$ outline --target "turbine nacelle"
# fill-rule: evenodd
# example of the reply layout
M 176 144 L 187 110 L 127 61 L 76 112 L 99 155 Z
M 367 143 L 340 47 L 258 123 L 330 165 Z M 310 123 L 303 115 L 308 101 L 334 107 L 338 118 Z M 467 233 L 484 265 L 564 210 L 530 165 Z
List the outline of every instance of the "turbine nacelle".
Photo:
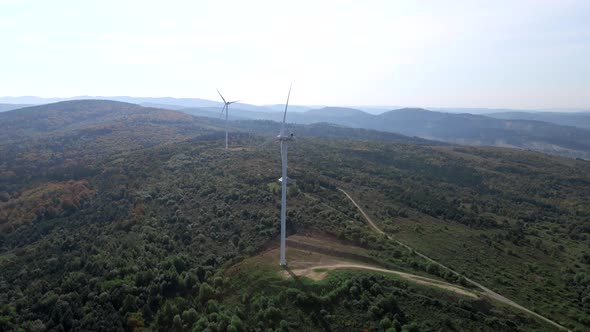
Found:
M 294 141 L 295 139 L 294 134 L 292 133 L 288 135 L 284 135 L 280 134 L 276 137 L 278 141 Z
M 287 178 L 287 185 L 288 185 L 294 182 L 294 180 L 288 177 Z M 277 182 L 282 183 L 283 179 L 282 177 L 277 180 L 279 181 Z

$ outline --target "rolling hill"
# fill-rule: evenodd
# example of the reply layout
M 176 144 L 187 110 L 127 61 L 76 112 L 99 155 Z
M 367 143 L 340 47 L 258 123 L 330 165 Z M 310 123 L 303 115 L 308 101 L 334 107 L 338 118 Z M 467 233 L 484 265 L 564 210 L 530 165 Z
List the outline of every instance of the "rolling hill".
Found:
M 511 120 L 531 120 L 540 121 L 562 125 L 567 126 L 580 127 L 578 128 L 590 129 L 590 112 L 518 112 L 499 112 L 495 113 L 486 114 L 486 116 L 500 119 Z
M 480 115 L 434 112 L 423 109 L 402 109 L 390 111 L 375 115 L 351 108 L 328 107 L 299 113 L 293 113 L 289 115 L 289 122 L 301 124 L 324 123 L 330 123 L 355 128 L 362 128 L 395 133 L 457 144 L 479 146 L 497 146 L 531 150 L 569 157 L 590 159 L 590 130 L 576 127 L 534 120 L 511 119 L 507 120 Z M 281 113 L 252 112 L 238 108 L 231 111 L 230 117 L 237 119 L 248 119 L 280 121 Z M 204 116 L 214 116 L 212 114 L 202 112 L 197 114 Z
M 477 146 L 495 146 L 525 149 L 574 158 L 590 159 L 590 120 L 587 113 L 558 113 L 540 112 L 536 113 L 518 112 L 503 112 L 480 115 L 457 113 L 436 112 L 418 108 L 405 108 L 373 114 L 353 108 L 339 107 L 325 107 L 311 110 L 309 106 L 293 106 L 294 111 L 289 114 L 289 123 L 305 124 L 329 123 L 354 128 L 361 128 L 396 133 L 409 136 L 457 144 Z M 190 115 L 220 119 L 221 102 L 192 98 L 146 98 L 121 96 L 108 98 L 118 101 L 135 103 L 154 108 L 178 110 Z M 282 117 L 282 107 L 278 105 L 258 106 L 236 102 L 230 110 L 230 120 L 263 120 L 280 121 Z M 30 97 L 11 98 L 3 97 L 0 101 L 6 100 L 12 102 L 41 102 L 53 99 Z M 73 101 L 80 100 L 85 97 L 73 97 Z M 478 113 L 486 109 L 477 109 Z
M 169 143 L 181 141 L 195 136 L 212 134 L 220 130 L 212 119 L 198 119 L 181 112 L 143 107 L 133 104 L 99 100 L 69 101 L 31 107 L 0 113 L 0 191 L 20 190 L 23 186 L 32 181 L 44 181 L 48 179 L 75 179 L 80 174 L 93 173 L 95 163 L 113 154 Z
M 190 116 L 182 112 L 156 108 L 144 107 L 134 104 L 104 100 L 75 100 L 31 107 L 0 113 L 0 190 L 8 191 L 13 190 L 33 179 L 77 177 L 72 174 L 92 172 L 93 164 L 104 158 L 114 154 L 182 141 L 194 137 L 208 137 L 212 139 L 223 137 L 225 122 L 214 118 Z M 395 134 L 366 130 L 355 130 L 328 124 L 315 124 L 311 126 L 300 125 L 292 127 L 298 135 L 316 137 L 337 137 L 362 140 L 373 139 L 385 141 L 430 144 L 427 140 Z M 252 134 L 265 136 L 269 138 L 274 137 L 278 131 L 277 123 L 268 121 L 244 121 L 231 123 L 232 138 Z
M 196 98 L 182 98 L 160 97 L 141 97 L 119 96 L 111 96 L 107 97 L 103 96 L 80 96 L 65 98 L 45 98 L 33 96 L 23 96 L 19 97 L 0 97 L 0 102 L 4 103 L 21 104 L 31 104 L 38 105 L 68 101 L 97 99 L 102 100 L 109 100 L 137 104 L 147 103 L 161 105 L 168 105 L 182 107 L 207 107 L 221 105 L 221 103 L 219 102 Z
M 571 157 L 590 158 L 590 131 L 576 127 L 562 126 L 540 121 L 524 120 L 501 120 L 477 115 L 440 113 L 423 110 L 403 109 L 380 114 L 380 124 L 376 124 L 372 129 L 394 131 L 403 134 L 467 145 L 515 147 Z
M 71 131 L 104 125 L 113 127 L 127 123 L 151 124 L 162 123 L 181 124 L 192 119 L 184 113 L 160 109 L 143 108 L 138 105 L 104 100 L 80 100 L 78 101 L 69 101 L 24 108 L 0 114 L 0 140 L 7 141 L 15 140 L 26 137 L 32 137 L 43 134 Z
M 20 97 L 0 97 L 0 103 L 13 104 L 17 104 L 40 105 L 65 101 L 88 100 L 109 100 L 136 104 L 148 107 L 163 108 L 177 110 L 185 108 L 215 108 L 222 109 L 223 103 L 219 100 L 211 100 L 196 98 L 151 97 L 112 96 L 80 96 L 65 98 L 46 98 L 31 96 L 24 96 Z M 237 103 L 233 106 L 247 111 L 272 113 L 281 111 L 285 105 L 275 105 L 261 106 L 244 103 Z M 291 105 L 292 111 L 297 112 L 306 111 L 312 108 L 308 106 Z

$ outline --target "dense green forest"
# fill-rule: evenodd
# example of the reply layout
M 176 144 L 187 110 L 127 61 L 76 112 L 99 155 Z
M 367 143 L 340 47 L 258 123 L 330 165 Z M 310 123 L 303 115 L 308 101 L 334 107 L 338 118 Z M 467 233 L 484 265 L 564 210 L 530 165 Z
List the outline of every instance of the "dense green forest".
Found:
M 148 330 L 177 331 L 297 331 L 302 330 L 353 331 L 429 331 L 433 330 L 544 331 L 553 328 L 519 311 L 486 298 L 470 299 L 376 273 L 356 271 L 334 271 L 323 281 L 281 278 L 273 269 L 250 260 L 278 244 L 280 199 L 276 184 L 280 172 L 279 147 L 268 138 L 276 132 L 276 123 L 251 121 L 233 122 L 232 149 L 224 152 L 220 122 L 122 103 L 76 101 L 0 114 L 0 125 L 4 130 L 0 153 L 0 330 L 44 331 L 91 330 L 99 331 Z M 590 162 L 509 149 L 448 146 L 408 137 L 365 130 L 349 131 L 341 127 L 317 125 L 292 127 L 299 138 L 290 148 L 289 175 L 296 181 L 289 189 L 288 234 L 322 234 L 365 249 L 373 262 L 383 267 L 414 273 L 469 287 L 462 279 L 430 263 L 367 227 L 360 213 L 337 188 L 343 188 L 357 200 L 386 233 L 509 298 L 575 331 L 590 329 Z M 68 123 L 58 120 L 87 108 L 88 114 Z

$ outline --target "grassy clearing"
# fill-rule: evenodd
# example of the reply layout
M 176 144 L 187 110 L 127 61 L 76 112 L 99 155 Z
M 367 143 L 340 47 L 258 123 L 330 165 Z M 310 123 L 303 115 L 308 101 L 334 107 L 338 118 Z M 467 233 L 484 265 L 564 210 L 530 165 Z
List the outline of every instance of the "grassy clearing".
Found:
M 258 303 L 280 307 L 283 313 L 282 320 L 293 330 L 328 328 L 335 330 L 356 330 L 365 328 L 371 331 L 383 331 L 385 326 L 403 326 L 407 329 L 428 330 L 475 330 L 486 331 L 509 330 L 518 325 L 530 331 L 545 331 L 551 329 L 512 309 L 491 302 L 485 298 L 472 298 L 427 285 L 410 281 L 406 278 L 384 272 L 353 269 L 309 268 L 314 266 L 343 263 L 360 263 L 353 260 L 346 260 L 341 257 L 292 248 L 287 251 L 289 266 L 287 271 L 278 265 L 279 248 L 273 248 L 230 267 L 223 274 L 231 287 L 226 293 L 232 294 L 230 302 L 245 304 L 249 309 L 254 309 Z M 367 251 L 332 240 L 295 236 L 297 241 L 336 247 L 357 253 Z M 323 277 L 298 276 L 293 273 L 299 269 L 309 269 Z M 256 310 L 268 310 L 267 306 Z M 309 315 L 313 311 L 319 315 Z

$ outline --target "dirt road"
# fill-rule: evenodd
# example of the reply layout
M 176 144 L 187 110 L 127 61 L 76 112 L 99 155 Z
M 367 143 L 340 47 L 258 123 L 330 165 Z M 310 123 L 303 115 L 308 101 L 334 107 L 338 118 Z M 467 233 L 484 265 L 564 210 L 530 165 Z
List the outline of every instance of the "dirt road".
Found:
M 320 280 L 326 276 L 326 272 L 318 272 L 318 270 L 352 269 L 361 269 L 393 274 L 414 282 L 420 284 L 436 287 L 474 298 L 478 297 L 476 294 L 467 290 L 451 284 L 437 280 L 403 272 L 385 269 L 367 265 L 348 263 L 341 263 L 330 265 L 318 265 L 303 269 L 297 269 L 290 271 L 296 275 L 303 276 L 313 279 Z
M 391 236 L 384 233 L 363 210 L 357 202 L 345 191 L 339 188 L 337 189 L 346 195 L 346 196 L 359 211 L 363 216 L 371 228 L 373 228 L 377 233 L 385 235 L 389 239 L 395 242 L 413 252 L 417 255 L 451 272 L 456 275 L 464 278 L 468 282 L 482 290 L 487 296 L 498 301 L 506 304 L 523 311 L 556 327 L 563 330 L 569 331 L 567 328 L 547 318 L 528 309 L 505 297 L 474 281 L 431 258 L 419 252 L 407 245 L 402 243 Z

